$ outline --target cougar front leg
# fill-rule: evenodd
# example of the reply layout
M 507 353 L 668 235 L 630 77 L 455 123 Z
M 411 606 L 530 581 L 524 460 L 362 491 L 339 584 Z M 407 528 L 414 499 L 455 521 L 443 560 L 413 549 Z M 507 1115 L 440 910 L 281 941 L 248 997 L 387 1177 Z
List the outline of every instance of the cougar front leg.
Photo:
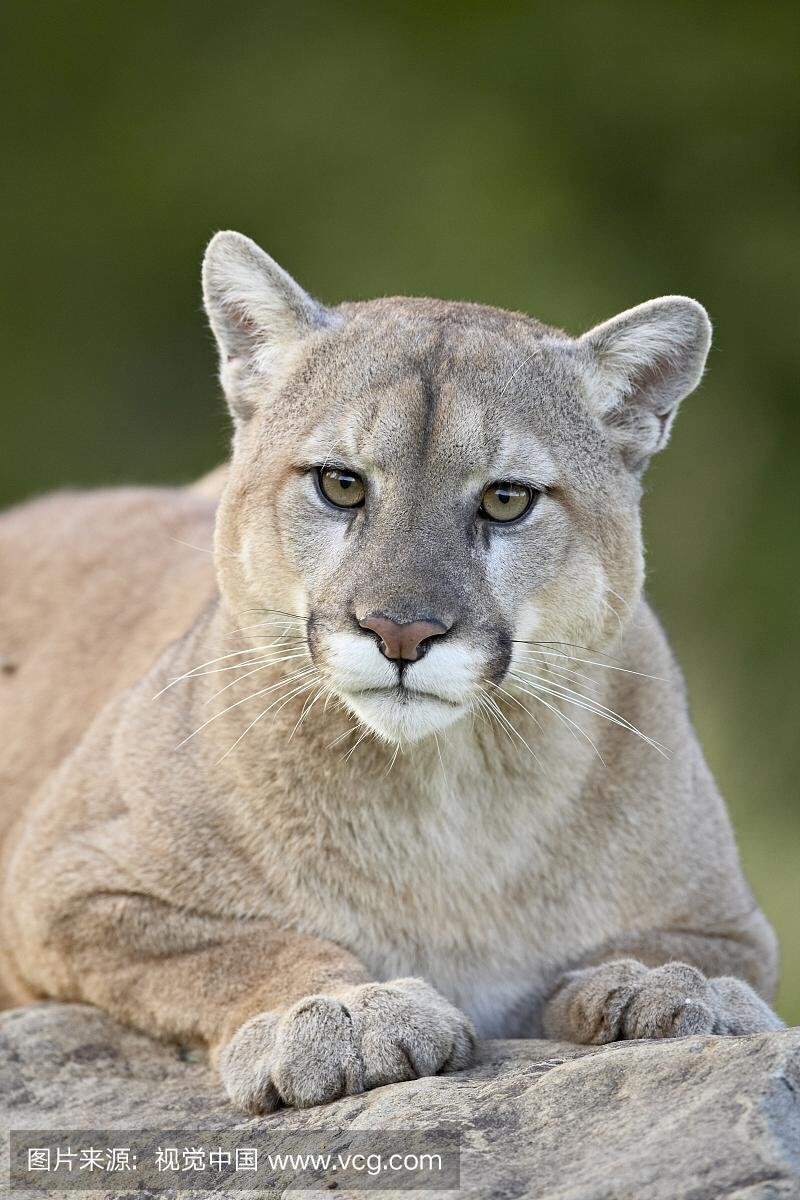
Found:
M 764 963 L 759 969 L 751 942 L 730 938 L 655 932 L 647 937 L 626 939 L 615 947 L 607 947 L 590 957 L 587 964 L 562 974 L 544 1009 L 543 1025 L 548 1039 L 598 1044 L 619 1040 L 676 1037 L 701 1034 L 750 1034 L 782 1028 L 782 1023 L 755 989 L 740 976 L 746 973 L 759 982 L 769 971 L 769 947 L 764 944 Z
M 263 921 L 231 921 L 188 915 L 146 896 L 100 896 L 84 902 L 57 930 L 62 982 L 54 994 L 93 1003 L 123 1021 L 163 1037 L 207 1045 L 233 1103 L 250 1112 L 267 1112 L 283 1104 L 305 1108 L 387 1083 L 461 1069 L 472 1061 L 476 1037 L 467 1018 L 424 982 L 416 978 L 373 983 L 359 960 L 333 943 L 289 932 Z

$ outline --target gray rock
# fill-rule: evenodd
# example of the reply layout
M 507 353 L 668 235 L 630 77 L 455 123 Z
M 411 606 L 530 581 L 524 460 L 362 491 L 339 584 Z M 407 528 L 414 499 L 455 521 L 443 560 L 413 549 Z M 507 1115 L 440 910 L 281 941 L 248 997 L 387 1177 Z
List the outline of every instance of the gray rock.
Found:
M 255 1121 L 234 1112 L 202 1058 L 122 1028 L 97 1011 L 83 1006 L 41 1005 L 0 1013 L 0 1121 L 4 1129 L 224 1129 L 244 1136 L 266 1130 L 277 1135 L 337 1130 L 349 1137 L 359 1130 L 457 1129 L 462 1132 L 461 1194 L 477 1198 L 535 1197 L 539 1200 L 706 1200 L 771 1200 L 800 1196 L 800 1028 L 744 1038 L 701 1037 L 659 1042 L 621 1043 L 602 1048 L 570 1046 L 540 1041 L 485 1042 L 479 1064 L 468 1072 L 382 1088 L 317 1109 L 281 1112 Z M 52 1197 L 167 1195 L 163 1192 L 108 1191 L 102 1191 L 24 1192 Z M 253 1192 L 213 1190 L 213 1196 L 284 1196 L 285 1185 Z M 0 1180 L 8 1180 L 8 1141 L 3 1139 Z M 178 1193 L 182 1197 L 212 1195 L 209 1190 Z M 359 1194 L 339 1186 L 335 1196 Z M 333 1192 L 324 1186 L 315 1194 L 330 1197 Z

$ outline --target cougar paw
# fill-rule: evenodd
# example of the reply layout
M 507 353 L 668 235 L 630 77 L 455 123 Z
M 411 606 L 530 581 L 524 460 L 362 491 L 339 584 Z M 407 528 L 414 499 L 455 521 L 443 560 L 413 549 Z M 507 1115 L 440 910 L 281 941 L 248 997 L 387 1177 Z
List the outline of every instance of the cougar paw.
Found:
M 739 1034 L 760 1032 L 780 1028 L 782 1023 L 745 981 L 727 977 L 708 979 L 697 969 L 684 963 L 672 962 L 652 969 L 634 960 L 621 960 L 567 973 L 546 1008 L 544 1020 L 546 1036 L 553 1038 L 591 1044 L 601 1044 L 624 1039 L 670 1038 L 709 1033 Z
M 420 979 L 403 979 L 381 984 L 374 983 L 345 988 L 333 994 L 307 996 L 285 1011 L 261 1013 L 242 1026 L 223 1050 L 218 1061 L 222 1080 L 234 1105 L 254 1113 L 270 1112 L 282 1104 L 302 1108 L 324 1103 L 385 1084 L 461 1069 L 473 1061 L 476 1037 L 468 1018 Z

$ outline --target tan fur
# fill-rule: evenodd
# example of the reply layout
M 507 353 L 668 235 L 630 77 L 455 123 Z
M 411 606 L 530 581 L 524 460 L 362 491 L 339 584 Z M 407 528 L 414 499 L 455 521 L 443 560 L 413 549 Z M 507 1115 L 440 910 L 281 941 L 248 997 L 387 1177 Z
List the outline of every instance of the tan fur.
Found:
M 250 242 L 219 234 L 209 253 L 205 297 L 222 352 L 222 377 L 236 421 L 233 457 L 215 521 L 216 477 L 184 491 L 128 491 L 56 496 L 14 509 L 0 521 L 3 772 L 2 979 L 8 1003 L 46 997 L 88 1001 L 151 1033 L 209 1046 L 235 1103 L 253 1110 L 324 1101 L 368 1086 L 467 1065 L 477 1032 L 497 1036 L 548 1035 L 586 1040 L 773 1027 L 774 938 L 742 879 L 728 819 L 692 732 L 678 668 L 642 593 L 638 471 L 663 441 L 678 401 L 698 380 L 707 345 L 700 309 L 689 301 L 654 302 L 576 341 L 526 318 L 471 306 L 400 300 L 322 310 Z M 541 478 L 543 493 L 526 526 L 471 535 L 469 489 L 508 475 L 514 452 Z M 417 693 L 392 693 L 393 671 L 356 619 L 375 610 L 399 620 L 444 616 L 454 627 L 404 676 Z M 372 489 L 363 516 L 328 511 L 299 465 L 333 457 L 363 472 Z M 537 706 L 516 679 L 531 640 L 545 647 L 534 676 L 550 684 Z M 668 749 L 664 754 L 597 710 L 597 701 Z M 569 706 L 565 686 L 595 698 L 594 712 Z M 483 687 L 503 716 L 472 704 Z
M 191 494 L 208 498 L 216 503 L 219 499 L 226 483 L 228 474 L 227 465 L 222 465 L 209 472 L 187 488 Z

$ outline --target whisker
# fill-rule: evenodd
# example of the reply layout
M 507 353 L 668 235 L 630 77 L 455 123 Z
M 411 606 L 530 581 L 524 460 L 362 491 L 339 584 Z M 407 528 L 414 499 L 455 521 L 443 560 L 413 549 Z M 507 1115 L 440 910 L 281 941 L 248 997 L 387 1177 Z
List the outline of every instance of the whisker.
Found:
M 254 613 L 261 615 L 275 615 L 307 624 L 309 618 L 296 613 L 290 613 L 280 610 L 259 606 L 260 607 L 249 608 L 240 610 L 243 614 Z
M 669 679 L 648 674 L 628 668 L 625 668 L 615 664 L 599 662 L 567 654 L 562 651 L 550 650 L 542 650 L 538 652 L 544 656 L 549 655 L 602 668 L 636 676 L 659 682 L 669 683 Z M 527 642 L 528 645 L 546 645 L 550 644 L 557 645 L 561 644 L 568 645 L 567 643 L 547 643 Z M 603 653 L 599 651 L 589 651 L 593 653 Z
M 494 687 L 510 698 L 516 704 L 521 707 L 537 727 L 540 732 L 543 732 L 541 723 L 536 716 L 532 713 L 511 693 L 506 690 L 500 685 L 490 681 L 490 686 Z
M 205 703 L 209 704 L 226 690 L 234 686 L 242 680 L 252 675 L 269 667 L 278 665 L 288 661 L 306 657 L 303 652 L 297 652 L 279 657 L 274 659 L 266 659 L 251 669 L 238 676 L 229 683 L 225 685 L 212 695 Z M 224 668 L 228 670 L 235 668 Z
M 212 668 L 208 670 L 195 670 L 171 682 L 181 682 L 189 679 L 200 678 L 212 674 L 216 674 L 239 670 L 242 668 L 264 662 L 280 661 L 279 659 L 265 658 L 249 658 L 228 666 Z M 288 645 L 284 646 L 279 643 L 271 643 L 263 649 L 263 653 L 270 649 L 283 650 L 293 650 L 294 648 Z
M 433 730 L 433 735 L 437 751 L 439 761 L 447 794 L 451 795 L 449 784 L 442 756 L 441 749 L 438 737 L 437 732 Z
M 519 675 L 530 681 L 535 681 L 539 684 L 550 684 L 552 689 L 556 689 L 555 694 L 560 694 L 566 699 L 571 697 L 594 706 L 596 712 L 616 719 L 635 732 L 640 732 L 625 718 L 598 700 L 583 694 L 553 680 L 549 680 L 541 676 L 525 670 L 520 670 Z
M 245 654 L 249 654 L 260 653 L 271 648 L 273 643 L 265 646 L 251 647 L 220 656 L 219 657 L 200 664 L 172 680 L 155 695 L 153 699 L 157 699 L 165 692 L 178 683 L 192 675 L 201 671 L 203 668 L 208 667 L 218 662 L 227 660 L 234 657 L 240 657 Z M 238 665 L 248 665 L 246 663 Z
M 285 697 L 280 697 L 275 701 L 278 705 L 275 714 L 279 713 L 294 696 L 308 690 L 316 684 L 316 680 L 313 679 L 301 685 L 291 693 Z
M 487 716 L 486 712 L 480 703 L 480 699 L 477 695 L 469 704 L 469 709 L 472 720 L 472 728 L 474 731 L 475 717 L 477 715 L 483 723 L 491 726 L 491 722 Z
M 490 729 L 495 725 L 501 730 L 510 741 L 514 744 L 513 740 L 507 730 L 497 722 L 493 713 L 487 702 L 488 697 L 482 688 L 482 695 L 476 696 L 475 700 L 479 710 L 483 718 L 488 724 Z
M 632 611 L 631 604 L 626 599 L 607 584 L 606 585 L 606 590 L 613 596 L 620 601 L 629 617 Z
M 519 659 L 527 657 L 533 660 L 537 666 L 564 677 L 583 681 L 589 686 L 597 689 L 601 686 L 600 682 L 587 673 L 570 669 L 562 666 L 556 666 L 550 659 L 531 651 L 523 651 Z M 512 658 L 512 670 L 514 664 Z
M 604 597 L 601 597 L 601 601 L 605 608 L 610 611 L 617 621 L 619 626 L 620 633 L 622 633 L 624 628 L 620 615 L 610 601 Z
M 509 731 L 513 733 L 529 752 L 540 767 L 542 767 L 541 761 L 512 723 L 508 719 L 493 699 L 487 694 L 485 694 L 485 700 L 495 712 L 498 720 L 508 727 Z
M 238 627 L 230 630 L 230 636 L 240 633 L 247 633 L 252 630 L 267 627 L 272 627 L 283 626 L 283 632 L 279 635 L 282 639 L 289 638 L 289 633 L 293 627 L 287 623 L 285 619 L 281 618 L 270 618 L 269 620 Z M 305 635 L 292 634 L 292 640 L 305 640 Z
M 350 750 L 345 754 L 342 760 L 343 762 L 347 762 L 354 753 L 363 740 L 373 732 L 369 728 L 365 728 Z
M 316 667 L 310 666 L 294 673 L 267 687 L 234 702 L 211 717 L 178 744 L 176 750 L 180 748 L 209 725 L 233 709 L 259 696 L 266 694 L 295 681 L 299 677 L 312 673 L 316 673 Z
M 572 649 L 577 649 L 606 658 L 613 662 L 619 661 L 606 652 L 599 649 L 578 644 L 555 640 L 541 639 L 512 639 L 512 643 L 540 647 L 560 646 Z
M 326 691 L 326 685 L 323 684 L 309 701 L 308 699 L 304 704 L 299 718 L 292 730 L 287 740 L 290 742 L 300 726 L 307 717 L 317 702 Z
M 537 349 L 530 355 L 521 362 L 508 378 L 501 389 L 498 399 L 502 397 L 510 384 L 523 368 L 531 362 L 535 358 L 541 354 L 541 350 Z
M 243 739 L 250 730 L 278 703 L 281 707 L 295 696 L 314 686 L 316 680 L 309 680 L 296 688 L 284 697 L 280 697 L 274 701 L 261 712 L 246 728 L 217 762 L 218 766 L 230 754 Z
M 250 658 L 238 663 L 224 667 L 215 668 L 204 671 L 196 671 L 187 675 L 184 679 L 190 679 L 201 678 L 211 674 L 217 674 L 240 670 L 241 668 L 263 663 L 267 663 L 281 660 L 269 658 L 257 659 Z M 175 680 L 178 682 L 183 680 Z
M 331 749 L 353 733 L 359 728 L 359 723 L 358 720 L 355 724 L 336 737 L 325 749 Z
M 220 547 L 216 549 L 212 548 L 200 547 L 169 535 L 167 535 L 169 539 L 175 543 L 208 555 L 222 554 L 240 561 L 240 555 Z
M 544 680 L 540 676 L 523 671 L 512 676 L 521 682 L 528 682 L 533 688 L 554 696 L 607 720 L 611 723 L 626 729 L 639 737 L 664 757 L 668 757 L 665 747 L 647 735 L 622 716 L 596 700 L 551 681 Z M 544 686 L 549 682 L 551 687 Z
M 606 765 L 601 753 L 589 735 L 573 720 L 560 711 L 556 706 L 552 705 L 535 692 L 515 681 L 518 688 L 525 694 L 536 700 L 556 715 L 569 729 L 577 741 L 577 733 L 581 734 L 593 749 L 602 764 Z M 505 692 L 515 703 L 520 703 L 511 693 Z M 525 706 L 520 704 L 527 713 Z M 501 686 L 500 691 L 506 691 Z
M 384 777 L 388 776 L 392 769 L 398 756 L 401 747 L 399 742 L 395 745 L 395 749 L 385 773 L 384 772 Z

